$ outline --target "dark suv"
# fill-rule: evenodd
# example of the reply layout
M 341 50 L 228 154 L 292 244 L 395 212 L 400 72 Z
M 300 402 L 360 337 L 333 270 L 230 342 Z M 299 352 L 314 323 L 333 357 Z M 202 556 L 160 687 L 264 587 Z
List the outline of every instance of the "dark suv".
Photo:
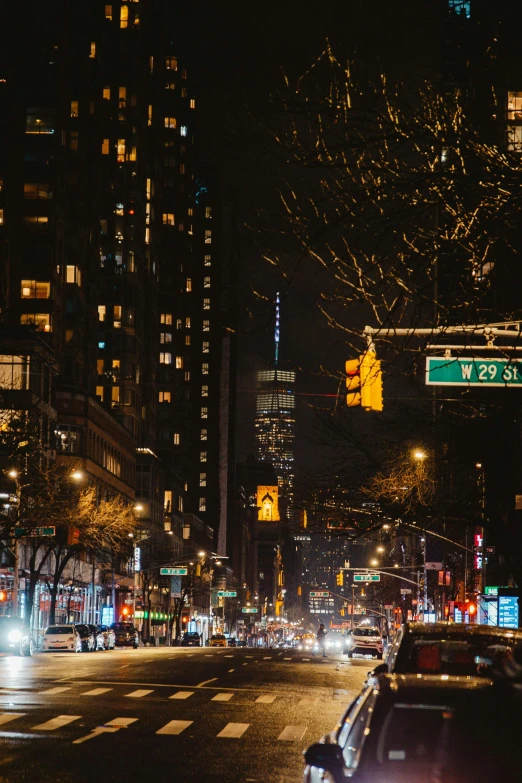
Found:
M 180 646 L 201 646 L 201 638 L 198 632 L 185 632 L 180 642 Z
M 116 647 L 121 646 L 130 646 L 137 650 L 139 643 L 139 635 L 137 630 L 132 623 L 117 622 L 110 625 L 115 634 L 115 643 Z

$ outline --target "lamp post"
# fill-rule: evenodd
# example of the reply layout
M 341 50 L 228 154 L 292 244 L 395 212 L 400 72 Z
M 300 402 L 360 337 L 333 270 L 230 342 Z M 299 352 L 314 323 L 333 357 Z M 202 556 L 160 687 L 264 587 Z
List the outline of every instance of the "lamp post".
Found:
M 19 556 L 18 539 L 15 529 L 14 543 L 13 547 L 14 563 L 13 585 L 12 594 L 12 613 L 16 618 L 18 615 L 19 579 Z M 21 493 L 21 488 L 19 478 L 19 472 L 15 469 L 8 470 L 8 476 L 14 480 L 16 485 L 16 494 L 18 509 L 20 509 Z M 17 516 L 19 516 L 19 510 Z

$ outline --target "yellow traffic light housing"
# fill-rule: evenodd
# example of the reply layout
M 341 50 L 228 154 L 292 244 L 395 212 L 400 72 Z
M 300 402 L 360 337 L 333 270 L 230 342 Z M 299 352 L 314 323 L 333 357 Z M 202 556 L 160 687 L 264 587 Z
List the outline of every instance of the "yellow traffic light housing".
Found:
M 345 368 L 347 376 L 346 384 L 347 392 L 347 407 L 361 406 L 368 411 L 383 411 L 382 390 L 382 378 L 381 361 L 376 358 L 375 352 L 368 351 L 355 359 L 346 361 Z
M 344 576 L 343 571 L 341 571 L 337 574 L 336 579 L 336 584 L 340 586 L 342 586 L 344 583 Z

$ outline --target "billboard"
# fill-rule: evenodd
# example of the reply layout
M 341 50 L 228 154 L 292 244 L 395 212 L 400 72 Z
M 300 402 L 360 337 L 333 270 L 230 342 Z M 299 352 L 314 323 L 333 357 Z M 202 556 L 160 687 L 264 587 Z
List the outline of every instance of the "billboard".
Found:
M 257 486 L 257 497 L 258 521 L 263 522 L 279 522 L 280 518 L 278 504 L 278 486 Z

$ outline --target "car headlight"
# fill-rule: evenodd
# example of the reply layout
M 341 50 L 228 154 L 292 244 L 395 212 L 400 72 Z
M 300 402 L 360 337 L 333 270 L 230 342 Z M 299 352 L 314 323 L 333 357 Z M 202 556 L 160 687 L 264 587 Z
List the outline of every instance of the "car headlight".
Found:
M 8 638 L 9 642 L 16 642 L 20 641 L 22 637 L 22 633 L 19 630 L 16 629 L 12 630 L 8 633 Z

